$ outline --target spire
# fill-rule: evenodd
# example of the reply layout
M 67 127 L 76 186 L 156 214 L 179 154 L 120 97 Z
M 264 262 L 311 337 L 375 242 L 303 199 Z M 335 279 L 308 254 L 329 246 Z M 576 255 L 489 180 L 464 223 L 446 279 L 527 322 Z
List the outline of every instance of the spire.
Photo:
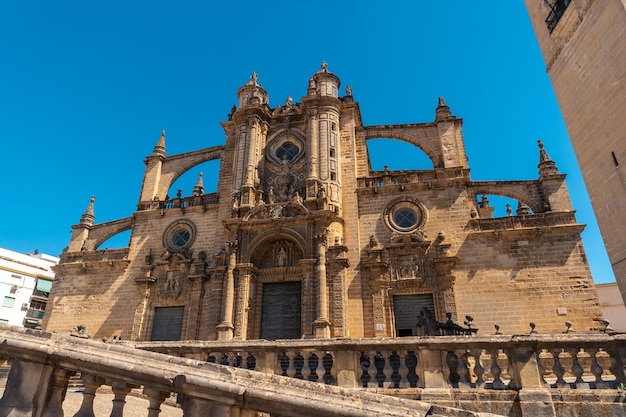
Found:
M 200 171 L 198 179 L 194 187 L 193 192 L 193 196 L 200 196 L 204 194 L 204 190 L 202 178 L 203 174 Z
M 436 117 L 435 122 L 454 120 L 456 117 L 452 115 L 449 107 L 445 102 L 443 97 L 439 97 L 438 104 L 438 106 L 436 110 Z
M 92 196 L 89 204 L 87 208 L 83 214 L 80 221 L 80 225 L 89 226 L 93 226 L 95 220 L 94 209 L 95 196 Z
M 162 130 L 161 136 L 156 146 L 154 147 L 153 152 L 153 156 L 159 156 L 164 157 L 166 156 L 165 137 L 165 130 Z
M 542 177 L 559 174 L 558 169 L 556 166 L 555 162 L 551 159 L 547 153 L 544 148 L 543 142 L 541 140 L 537 140 L 538 144 L 540 153 L 540 160 L 538 165 L 539 171 L 539 176 Z

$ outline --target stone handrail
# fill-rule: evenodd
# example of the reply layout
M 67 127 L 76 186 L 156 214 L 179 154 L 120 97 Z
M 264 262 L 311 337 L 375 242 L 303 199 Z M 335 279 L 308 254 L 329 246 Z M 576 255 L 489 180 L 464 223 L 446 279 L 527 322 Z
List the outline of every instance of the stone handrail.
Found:
M 264 373 L 229 367 L 137 349 L 129 345 L 105 343 L 0 324 L 0 363 L 10 358 L 12 365 L 0 405 L 0 416 L 63 416 L 63 403 L 70 375 L 80 372 L 85 387 L 82 406 L 74 417 L 94 416 L 93 403 L 99 387 L 104 384 L 111 385 L 114 393 L 111 416 L 123 416 L 124 399 L 132 388 L 142 387 L 150 403 L 146 414 L 150 417 L 158 416 L 161 404 L 172 393 L 177 393 L 185 417 L 208 415 L 252 417 L 267 413 L 283 417 L 298 416 L 356 417 L 361 416 L 457 416 L 462 417 L 495 416 L 487 413 L 477 413 L 364 391 L 330 386 Z
M 375 171 L 368 177 L 357 178 L 358 188 L 364 188 L 421 183 L 429 184 L 434 181 L 439 180 L 444 180 L 464 178 L 468 178 L 469 170 L 461 168 L 442 168 L 433 170 L 415 170 L 397 171 L 393 170 Z
M 219 203 L 219 192 L 196 196 L 180 197 L 167 200 L 156 200 L 148 202 L 140 202 L 138 205 L 138 210 L 159 210 L 180 209 L 184 210 L 188 207 L 199 206 L 205 207 Z
M 134 342 L 136 348 L 215 362 L 237 367 L 273 372 L 280 375 L 350 387 L 421 388 L 509 389 L 536 388 L 599 388 L 616 389 L 626 382 L 624 367 L 626 363 L 626 335 L 568 333 L 570 334 L 466 336 L 407 337 L 403 338 L 266 341 L 234 341 Z M 360 360 L 362 353 L 370 354 L 369 366 L 363 367 Z

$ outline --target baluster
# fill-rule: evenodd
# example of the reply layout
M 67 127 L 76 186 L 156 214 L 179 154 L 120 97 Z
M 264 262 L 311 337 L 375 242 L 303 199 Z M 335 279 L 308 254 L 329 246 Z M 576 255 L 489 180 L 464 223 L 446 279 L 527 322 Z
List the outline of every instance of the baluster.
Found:
M 295 371 L 294 378 L 299 379 L 303 379 L 302 369 L 304 366 L 304 357 L 300 352 L 294 357 L 293 361 L 293 365 L 295 369 Z
M 456 349 L 455 355 L 458 359 L 457 369 L 457 373 L 459 377 L 459 388 L 470 388 L 469 367 L 467 353 L 466 349 Z
M 254 370 L 256 369 L 257 362 L 256 361 L 256 355 L 253 353 L 248 353 L 247 357 L 246 357 L 244 365 L 245 369 Z
M 286 357 L 285 353 L 281 352 L 277 352 L 276 356 L 277 362 L 277 366 L 275 372 L 276 375 L 287 376 L 286 369 L 287 371 L 288 365 L 288 357 Z
M 449 371 L 449 381 L 454 388 L 458 388 L 458 384 L 460 379 L 458 372 L 459 361 L 456 355 L 453 351 L 448 351 L 446 358 L 446 364 Z
M 311 373 L 311 369 L 309 365 L 309 361 L 311 356 L 310 352 L 301 352 L 301 354 L 303 358 L 303 365 L 301 371 L 302 379 L 308 381 Z
M 565 381 L 563 377 L 565 373 L 565 370 L 561 363 L 560 355 L 562 351 L 561 347 L 551 349 L 554 357 L 554 363 L 553 372 L 557 378 L 556 383 L 556 388 L 569 388 L 569 384 Z
M 321 361 L 317 354 L 314 352 L 312 352 L 309 357 L 307 364 L 310 370 L 310 373 L 307 379 L 308 381 L 317 382 L 318 378 L 316 371 Z
M 475 360 L 473 371 L 474 379 L 469 381 L 472 382 L 474 387 L 479 388 L 484 388 L 484 382 L 483 378 L 484 372 L 484 368 L 482 367 L 481 360 L 482 349 L 478 348 L 475 348 L 470 351 Z
M 114 398 L 112 401 L 113 405 L 110 417 L 123 417 L 123 409 L 126 403 L 125 398 L 134 386 L 121 382 L 112 382 L 112 391 L 114 394 Z
M 368 354 L 370 358 L 370 365 L 367 371 L 367 372 L 369 376 L 368 383 L 368 387 L 372 388 L 377 387 L 378 387 L 378 383 L 376 377 L 378 370 L 376 367 L 376 363 L 375 358 L 376 352 L 371 350 Z
M 157 417 L 161 411 L 160 406 L 170 394 L 169 392 L 151 388 L 144 387 L 143 392 L 148 398 L 149 402 L 148 413 L 148 417 Z
M 375 379 L 378 387 L 384 387 L 384 382 L 386 378 L 384 374 L 385 362 L 384 356 L 380 351 L 375 351 L 373 358 L 373 362 L 376 370 L 375 375 Z
M 286 355 L 288 359 L 288 366 L 286 372 L 286 376 L 293 378 L 296 374 L 296 369 L 294 364 L 294 360 L 296 356 L 296 352 L 292 351 L 290 351 L 286 353 Z
M 330 352 L 326 352 L 323 359 L 323 365 L 325 370 L 324 381 L 325 384 L 336 384 L 337 378 L 337 372 L 334 366 L 334 358 Z
M 53 383 L 50 398 L 46 406 L 41 415 L 41 417 L 63 417 L 64 413 L 62 407 L 68 382 L 71 372 L 60 368 L 55 368 L 53 375 Z
M 515 379 L 515 373 L 513 365 L 513 359 L 512 361 L 513 355 L 512 350 L 503 350 L 507 366 L 507 375 L 509 379 L 509 382 L 507 386 L 508 389 L 513 389 L 517 390 L 522 388 L 520 387 Z
M 419 379 L 418 372 L 418 360 L 417 356 L 414 351 L 408 351 L 405 360 L 405 362 L 409 372 L 408 373 L 407 378 L 409 382 L 409 387 L 417 387 Z
M 323 357 L 324 359 L 324 352 L 318 351 L 320 352 L 316 352 L 316 354 L 318 358 L 318 365 L 316 369 L 317 381 L 319 383 L 324 383 L 324 376 L 326 372 L 324 368 Z
M 499 349 L 491 349 L 491 372 L 494 378 L 492 383 L 493 389 L 504 389 L 506 388 L 501 378 L 501 374 L 502 372 L 501 368 L 498 363 Z
M 83 394 L 83 398 L 81 406 L 77 413 L 73 417 L 95 417 L 93 409 L 93 404 L 95 397 L 95 393 L 98 388 L 105 382 L 105 379 L 103 378 L 88 374 L 81 374 L 81 379 L 85 388 Z
M 609 385 L 602 380 L 603 370 L 602 366 L 600 365 L 596 356 L 598 354 L 599 348 L 588 348 L 589 354 L 590 354 L 592 363 L 590 368 L 590 372 L 594 375 L 595 379 L 594 386 L 595 389 L 608 389 Z
M 574 386 L 579 389 L 588 389 L 590 384 L 585 383 L 582 378 L 584 371 L 583 367 L 579 364 L 579 354 L 581 353 L 579 348 L 570 348 L 569 352 L 572 358 L 572 366 L 571 371 L 575 378 Z
M 400 359 L 400 365 L 398 371 L 399 376 L 400 374 L 399 388 L 406 388 L 410 387 L 410 383 L 408 379 L 409 369 L 406 363 L 406 361 L 409 353 L 405 350 L 403 350 L 398 352 Z
M 385 378 L 384 381 L 383 386 L 386 388 L 393 387 L 393 382 L 391 378 L 393 373 L 393 368 L 391 365 L 391 359 L 390 354 L 387 352 L 383 354 L 384 358 L 384 362 L 383 373 Z

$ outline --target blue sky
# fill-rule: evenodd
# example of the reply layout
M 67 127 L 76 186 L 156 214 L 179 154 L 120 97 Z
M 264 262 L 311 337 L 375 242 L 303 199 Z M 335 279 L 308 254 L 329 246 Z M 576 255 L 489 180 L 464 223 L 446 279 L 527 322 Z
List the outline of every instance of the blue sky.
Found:
M 522 0 L 492 3 L 461 0 L 442 2 L 404 1 L 385 4 L 368 0 L 279 0 L 268 3 L 247 1 L 218 2 L 196 1 L 104 1 L 0 1 L 0 128 L 3 172 L 0 190 L 0 247 L 22 252 L 38 251 L 58 255 L 69 242 L 71 224 L 77 224 L 92 195 L 96 195 L 96 223 L 131 216 L 138 201 L 146 156 L 150 154 L 164 128 L 167 132 L 168 156 L 224 143 L 224 134 L 220 124 L 236 101 L 236 91 L 256 70 L 273 106 L 283 103 L 289 93 L 297 103 L 306 92 L 307 82 L 323 60 L 342 81 L 342 89 L 350 84 L 366 125 L 433 122 L 438 96 L 443 96 L 455 116 L 464 119 L 464 136 L 473 180 L 537 179 L 538 138 L 562 172 L 568 174 L 567 182 L 578 221 L 587 225 L 583 238 L 595 282 L 612 282 L 614 278 L 561 115 Z M 374 169 L 416 169 L 427 168 L 419 151 L 381 141 L 372 141 Z M 207 190 L 215 187 L 217 164 L 208 164 L 182 177 L 174 187 L 189 195 L 201 169 Z M 495 201 L 502 215 L 504 202 Z

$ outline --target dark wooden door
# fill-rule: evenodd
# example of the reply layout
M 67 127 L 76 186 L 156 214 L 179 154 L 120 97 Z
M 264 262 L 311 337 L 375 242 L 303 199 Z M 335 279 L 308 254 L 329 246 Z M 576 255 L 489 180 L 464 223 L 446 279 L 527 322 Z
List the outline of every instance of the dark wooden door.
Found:
M 434 303 L 432 294 L 418 294 L 414 295 L 397 295 L 393 297 L 396 336 L 400 337 L 405 336 L 412 336 L 417 335 L 417 323 L 420 310 L 424 307 L 428 307 L 430 311 L 434 313 Z
M 282 283 L 267 283 L 263 284 L 262 308 L 261 321 L 261 339 L 273 340 L 278 339 L 298 339 L 302 337 L 301 318 L 301 282 L 284 282 Z
M 155 313 L 151 337 L 151 341 L 176 341 L 180 340 L 183 319 L 184 307 L 182 306 L 177 306 L 175 307 L 159 307 L 155 308 Z

